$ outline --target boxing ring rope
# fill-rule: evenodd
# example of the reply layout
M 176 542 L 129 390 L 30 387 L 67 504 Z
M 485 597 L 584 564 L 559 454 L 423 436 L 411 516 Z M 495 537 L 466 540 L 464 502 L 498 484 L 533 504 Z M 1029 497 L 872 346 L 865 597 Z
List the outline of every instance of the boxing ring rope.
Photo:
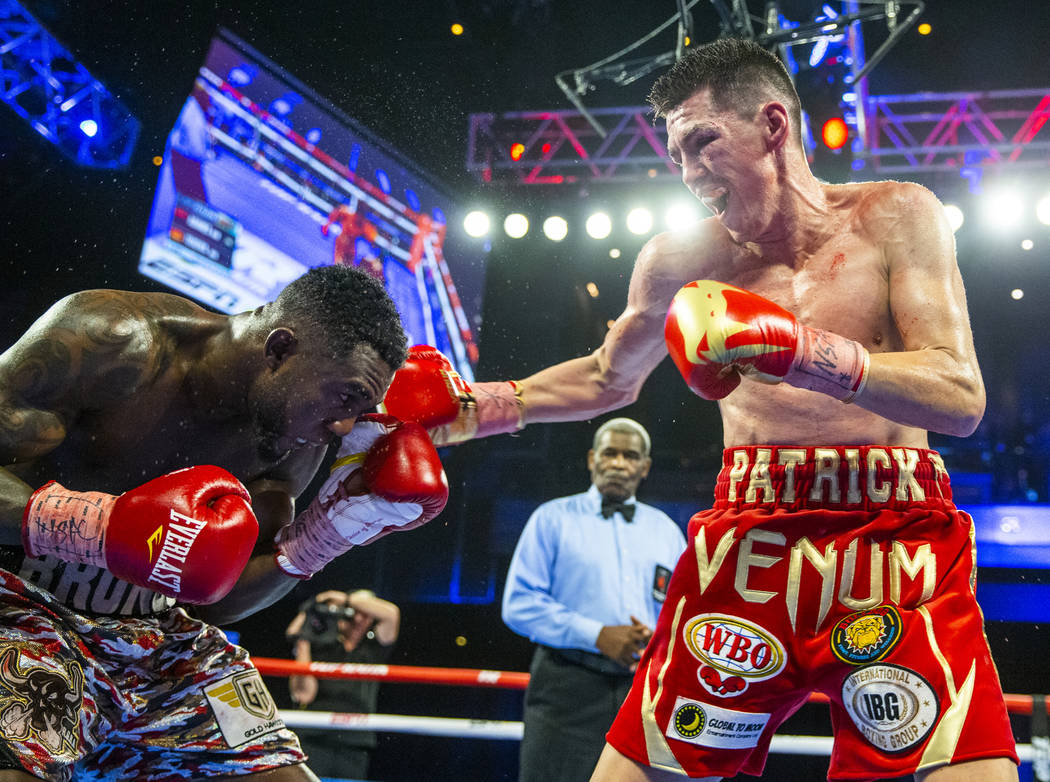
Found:
M 388 682 L 436 685 L 485 687 L 524 690 L 529 682 L 529 673 L 478 669 L 372 664 L 314 662 L 302 663 L 277 658 L 252 657 L 256 667 L 263 676 L 311 675 L 318 678 L 341 679 L 368 679 Z M 445 718 L 421 716 L 290 710 L 280 710 L 280 716 L 290 728 L 317 728 L 339 730 L 363 730 L 461 738 L 504 740 L 521 740 L 523 733 L 523 722 L 480 719 Z M 769 751 L 782 754 L 831 756 L 832 740 L 830 736 L 793 735 L 774 735 Z M 1036 696 L 1020 694 L 1004 694 L 1006 705 L 1010 714 L 1031 715 Z M 1021 762 L 1033 762 L 1032 744 L 1018 744 L 1016 748 Z M 829 703 L 829 697 L 815 693 L 809 697 L 809 703 Z M 1050 713 L 1050 700 L 1043 704 Z

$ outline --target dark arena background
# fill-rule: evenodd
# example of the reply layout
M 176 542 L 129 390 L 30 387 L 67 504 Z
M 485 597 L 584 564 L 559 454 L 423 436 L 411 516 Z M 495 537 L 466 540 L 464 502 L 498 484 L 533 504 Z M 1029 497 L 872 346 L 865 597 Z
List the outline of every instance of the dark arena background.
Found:
M 643 98 L 686 34 L 697 43 L 745 31 L 785 55 L 807 109 L 812 169 L 827 181 L 898 179 L 921 182 L 949 204 L 989 406 L 977 433 L 965 439 L 932 436 L 952 475 L 957 500 L 978 521 L 978 594 L 1006 693 L 1037 694 L 1050 690 L 1046 624 L 1050 619 L 1050 350 L 1047 346 L 1050 268 L 1050 4 L 1033 0 L 930 0 L 923 3 L 537 0 L 186 3 L 0 1 L 0 269 L 0 330 L 6 348 L 57 298 L 95 287 L 180 292 L 222 312 L 252 308 L 305 268 L 345 255 L 380 266 L 414 341 L 440 344 L 465 375 L 484 380 L 519 377 L 594 349 L 622 309 L 634 257 L 652 233 L 702 215 L 667 162 L 662 124 L 647 117 Z M 441 450 L 452 491 L 447 509 L 430 525 L 350 552 L 274 606 L 229 628 L 256 657 L 289 658 L 284 630 L 302 600 L 323 588 L 369 588 L 402 608 L 402 627 L 392 664 L 526 672 L 533 647 L 502 624 L 499 606 L 508 563 L 524 521 L 540 502 L 585 489 L 591 422 L 545 425 Z M 648 380 L 637 403 L 621 412 L 644 423 L 654 438 L 653 470 L 638 494 L 682 523 L 710 502 L 722 447 L 717 407 L 692 395 L 666 360 Z M 370 778 L 378 780 L 514 780 L 518 741 L 470 733 L 456 735 L 381 732 Z M 520 689 L 387 682 L 380 690 L 380 713 L 503 721 L 521 720 Z M 827 756 L 773 753 L 763 780 L 822 780 Z M 829 736 L 826 706 L 811 703 L 791 719 L 780 733 Z M 1031 745 L 1030 700 L 1012 717 L 1019 744 Z M 291 707 L 285 677 L 266 678 L 279 707 Z M 513 239 L 503 221 L 511 213 L 525 216 L 528 232 Z M 544 222 L 563 217 L 565 239 L 547 238 Z M 334 213 L 347 202 L 368 220 L 355 224 Z M 1021 779 L 1044 777 L 1025 762 Z

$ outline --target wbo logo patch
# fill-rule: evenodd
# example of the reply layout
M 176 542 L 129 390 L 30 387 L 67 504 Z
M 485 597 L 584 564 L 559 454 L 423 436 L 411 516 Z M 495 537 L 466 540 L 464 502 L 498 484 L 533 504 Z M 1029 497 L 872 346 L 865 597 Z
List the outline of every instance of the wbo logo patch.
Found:
M 737 711 L 690 700 L 682 696 L 678 696 L 665 733 L 670 738 L 713 748 L 737 749 L 756 747 L 771 713 L 754 713 Z
M 852 614 L 841 619 L 833 627 L 830 636 L 831 649 L 836 658 L 851 665 L 860 665 L 880 661 L 892 650 L 899 640 L 902 630 L 902 621 L 897 609 L 890 605 L 882 605 L 870 610 Z
M 691 618 L 683 627 L 683 637 L 688 649 L 702 663 L 697 673 L 699 682 L 712 694 L 721 697 L 734 697 L 745 691 L 750 683 L 771 678 L 779 673 L 786 663 L 786 651 L 774 635 L 757 624 L 737 617 L 718 614 L 703 614 Z
M 873 664 L 854 670 L 845 680 L 842 686 L 842 702 L 854 725 L 869 743 L 886 753 L 906 752 L 927 738 L 936 723 L 939 715 L 939 701 L 931 685 L 916 672 L 901 666 L 886 664 Z

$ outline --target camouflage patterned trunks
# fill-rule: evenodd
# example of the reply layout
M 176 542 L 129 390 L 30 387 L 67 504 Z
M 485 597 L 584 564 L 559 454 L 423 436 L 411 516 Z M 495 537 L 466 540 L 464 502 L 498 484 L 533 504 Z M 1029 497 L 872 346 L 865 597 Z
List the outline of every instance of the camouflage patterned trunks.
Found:
M 221 630 L 189 617 L 181 608 L 171 608 L 149 617 L 89 617 L 73 611 L 50 594 L 0 568 L 0 768 L 18 769 L 48 780 L 148 779 L 157 782 L 250 774 L 302 762 L 305 757 L 294 734 L 286 728 L 267 689 L 245 650 L 230 643 Z

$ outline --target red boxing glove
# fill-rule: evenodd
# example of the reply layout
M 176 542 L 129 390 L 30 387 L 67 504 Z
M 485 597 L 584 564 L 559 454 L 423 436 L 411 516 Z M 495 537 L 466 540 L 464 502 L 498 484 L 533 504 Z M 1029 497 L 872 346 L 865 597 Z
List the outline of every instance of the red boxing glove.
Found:
M 419 423 L 426 429 L 435 445 L 448 445 L 495 434 L 519 431 L 524 425 L 524 408 L 518 386 L 513 381 L 469 384 L 455 371 L 450 361 L 438 349 L 425 345 L 411 347 L 404 367 L 397 371 L 380 409 L 402 421 Z
M 765 383 L 786 382 L 793 386 L 826 394 L 849 403 L 863 390 L 868 374 L 869 352 L 859 343 L 832 333 L 800 324 L 791 312 L 756 294 L 717 281 L 701 280 L 686 284 L 674 297 L 665 322 L 665 338 L 669 353 L 689 387 L 701 397 L 711 400 L 722 399 L 737 387 L 743 374 Z
M 400 421 L 390 415 L 364 415 L 356 422 L 351 432 L 344 437 L 330 475 L 311 504 L 289 524 L 281 528 L 276 539 L 278 566 L 288 574 L 302 579 L 311 576 L 334 558 L 355 546 L 366 545 L 394 531 L 403 531 L 420 526 L 440 513 L 448 499 L 448 483 L 438 455 L 425 430 L 417 423 Z
M 231 591 L 251 555 L 258 536 L 258 523 L 250 505 L 250 494 L 234 476 L 222 468 L 205 465 L 171 472 L 118 496 L 97 492 L 74 492 L 52 481 L 34 492 L 23 513 L 22 544 L 30 556 L 53 554 L 63 560 L 106 568 L 117 577 L 187 603 L 206 604 L 220 600 Z

